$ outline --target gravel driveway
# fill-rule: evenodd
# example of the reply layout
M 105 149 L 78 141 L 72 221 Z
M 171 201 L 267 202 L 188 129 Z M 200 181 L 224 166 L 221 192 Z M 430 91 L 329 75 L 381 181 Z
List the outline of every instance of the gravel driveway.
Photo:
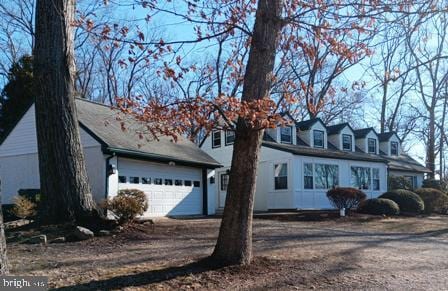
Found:
M 364 217 L 318 221 L 290 221 L 266 219 L 254 219 L 254 253 L 256 258 L 252 267 L 237 267 L 217 268 L 195 262 L 211 253 L 217 236 L 220 220 L 215 218 L 186 220 L 162 219 L 153 226 L 140 226 L 114 236 L 96 238 L 92 240 L 74 243 L 52 244 L 45 246 L 12 243 L 7 246 L 14 274 L 39 275 L 49 275 L 51 287 L 72 290 L 96 290 L 199 289 L 285 289 L 298 290 L 309 289 L 438 290 L 448 290 L 448 216 L 438 217 L 381 219 Z

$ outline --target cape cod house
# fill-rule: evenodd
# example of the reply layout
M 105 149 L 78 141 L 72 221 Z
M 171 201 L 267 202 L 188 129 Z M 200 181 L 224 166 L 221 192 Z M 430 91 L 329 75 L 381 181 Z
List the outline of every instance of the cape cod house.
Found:
M 321 209 L 332 208 L 325 194 L 331 187 L 339 186 L 353 187 L 361 189 L 371 198 L 377 197 L 387 190 L 388 175 L 393 175 L 409 177 L 415 187 L 421 186 L 425 174 L 428 170 L 410 157 L 402 152 L 400 141 L 395 133 L 377 134 L 373 128 L 368 128 L 355 130 L 347 123 L 327 126 L 318 118 L 294 123 L 290 126 L 266 130 L 262 143 L 256 189 L 254 210 L 261 211 L 280 209 Z M 216 191 L 215 206 L 218 211 L 224 207 L 232 155 L 234 136 L 233 131 L 214 131 L 201 142 L 201 148 L 220 163 L 223 167 L 215 170 L 216 183 Z
M 76 104 L 80 126 L 81 141 L 86 159 L 86 167 L 94 198 L 98 202 L 116 195 L 119 189 L 137 188 L 143 190 L 147 195 L 149 207 L 144 215 L 149 217 L 171 215 L 198 215 L 214 213 L 214 189 L 208 182 L 208 178 L 220 164 L 190 141 L 180 138 L 177 143 L 172 142 L 170 137 L 160 137 L 158 141 L 141 141 L 134 130 L 122 131 L 120 122 L 116 121 L 116 114 L 107 106 L 83 100 L 77 99 Z M 21 190 L 39 189 L 38 147 L 36 133 L 35 110 L 33 105 L 24 115 L 0 145 L 0 175 L 2 204 L 13 204 L 13 198 Z

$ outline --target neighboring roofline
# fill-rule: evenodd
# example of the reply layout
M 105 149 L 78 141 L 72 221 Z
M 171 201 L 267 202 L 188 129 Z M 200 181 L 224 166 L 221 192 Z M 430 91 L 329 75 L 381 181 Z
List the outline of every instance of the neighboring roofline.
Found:
M 18 124 L 35 103 L 36 102 L 32 102 L 24 111 L 25 112 L 22 112 L 20 116 L 17 120 L 14 125 L 10 127 L 10 129 L 5 132 L 2 139 L 0 139 L 0 146 L 2 145 L 4 141 L 6 141 L 7 138 L 12 132 Z
M 288 149 L 281 147 L 277 146 L 276 144 L 264 142 L 263 140 L 262 145 L 263 146 L 273 149 L 285 152 L 288 152 L 292 154 L 302 156 L 306 156 L 319 157 L 328 159 L 349 160 L 362 161 L 378 163 L 383 163 L 388 164 L 389 162 L 388 160 L 380 158 L 371 159 L 365 158 L 365 159 L 353 157 L 337 157 L 339 156 L 325 157 L 318 155 L 320 154 L 306 153 L 297 153 L 292 149 Z M 332 152 L 328 150 L 327 150 L 325 151 Z M 346 153 L 350 153 L 348 152 L 343 152 Z
M 109 154 L 114 153 L 118 156 L 136 159 L 148 160 L 152 161 L 161 162 L 174 162 L 179 165 L 192 166 L 192 167 L 205 168 L 213 169 L 223 167 L 221 164 L 208 163 L 189 161 L 184 160 L 167 156 L 160 155 L 143 152 L 111 147 L 103 147 L 103 154 Z

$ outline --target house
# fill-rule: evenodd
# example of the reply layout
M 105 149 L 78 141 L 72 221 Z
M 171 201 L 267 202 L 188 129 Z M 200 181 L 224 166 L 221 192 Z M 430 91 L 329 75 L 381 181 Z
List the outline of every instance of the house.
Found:
M 371 198 L 377 197 L 387 190 L 388 175 L 408 175 L 414 177 L 416 186 L 420 185 L 427 170 L 410 157 L 401 152 L 401 145 L 395 134 L 391 133 L 387 136 L 377 134 L 373 128 L 367 128 L 354 130 L 348 123 L 327 126 L 318 118 L 297 122 L 287 115 L 292 120 L 292 125 L 273 129 L 266 129 L 261 148 L 254 207 L 255 211 L 262 211 L 278 209 L 325 209 L 332 208 L 326 196 L 327 190 L 337 186 L 353 187 L 361 189 Z M 223 208 L 227 190 L 235 133 L 231 131 L 214 131 L 202 141 L 200 147 L 224 167 L 215 170 L 216 184 L 216 190 L 215 207 L 217 211 Z
M 76 104 L 80 128 L 81 140 L 86 160 L 87 171 L 94 199 L 98 202 L 116 195 L 119 189 L 142 189 L 147 195 L 149 208 L 143 216 L 188 215 L 208 214 L 214 212 L 215 187 L 209 183 L 209 177 L 220 164 L 190 141 L 180 138 L 176 144 L 170 137 L 161 137 L 157 140 L 140 140 L 135 130 L 123 131 L 114 111 L 107 106 L 77 98 Z M 33 105 L 19 121 L 0 146 L 0 176 L 2 200 L 3 204 L 13 203 L 13 198 L 19 190 L 39 188 L 38 150 L 36 134 L 35 109 Z

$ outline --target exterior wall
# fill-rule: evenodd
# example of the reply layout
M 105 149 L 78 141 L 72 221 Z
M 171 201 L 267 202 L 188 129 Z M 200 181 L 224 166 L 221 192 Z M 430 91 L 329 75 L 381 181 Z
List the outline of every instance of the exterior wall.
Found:
M 295 165 L 297 176 L 295 184 L 294 194 L 296 198 L 296 208 L 301 209 L 332 208 L 326 196 L 327 189 L 304 189 L 304 164 L 309 163 L 330 164 L 338 166 L 339 180 L 339 187 L 351 187 L 351 167 L 356 166 L 374 168 L 378 168 L 380 172 L 380 191 L 366 190 L 362 190 L 367 194 L 368 198 L 376 198 L 387 190 L 387 168 L 385 163 L 377 163 L 358 161 L 342 160 L 321 158 L 315 157 L 295 156 Z
M 17 195 L 19 189 L 40 189 L 39 167 L 37 149 L 37 139 L 35 121 L 35 111 L 33 105 L 22 118 L 0 147 L 0 175 L 2 199 L 2 203 L 9 204 L 13 202 L 13 197 Z M 105 198 L 105 163 L 100 144 L 82 129 L 80 129 L 81 141 L 83 146 L 86 159 L 86 166 L 92 190 L 94 197 L 98 202 Z
M 400 171 L 394 170 L 390 170 L 389 172 L 389 176 L 398 176 L 396 177 L 405 176 L 411 176 L 416 177 L 417 181 L 417 188 L 420 188 L 422 185 L 424 178 L 424 174 L 422 173 L 414 172 Z

